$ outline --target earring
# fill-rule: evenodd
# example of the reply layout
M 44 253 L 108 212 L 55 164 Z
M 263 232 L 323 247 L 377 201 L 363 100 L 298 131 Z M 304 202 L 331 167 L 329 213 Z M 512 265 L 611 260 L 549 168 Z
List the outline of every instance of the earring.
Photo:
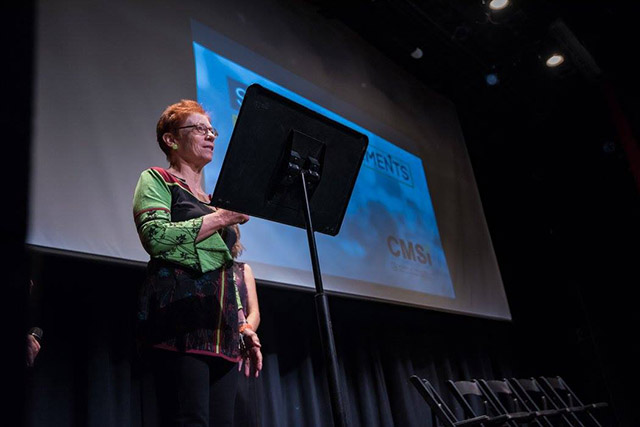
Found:
M 173 150 L 177 150 L 178 149 L 178 145 L 175 143 L 173 143 L 171 147 Z

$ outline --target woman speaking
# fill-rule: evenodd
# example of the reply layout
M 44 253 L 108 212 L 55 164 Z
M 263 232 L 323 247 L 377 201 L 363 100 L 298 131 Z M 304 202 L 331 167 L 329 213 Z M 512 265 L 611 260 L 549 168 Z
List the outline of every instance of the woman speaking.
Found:
M 144 359 L 151 365 L 154 374 L 161 422 L 168 426 L 199 425 L 232 425 L 238 377 L 235 365 L 242 360 L 249 367 L 245 373 L 257 377 L 262 367 L 262 357 L 258 336 L 246 321 L 238 289 L 234 280 L 233 258 L 230 251 L 237 241 L 237 225 L 250 220 L 246 215 L 212 207 L 209 196 L 202 190 L 202 170 L 212 159 L 217 132 L 211 125 L 209 116 L 198 102 L 183 100 L 166 108 L 156 125 L 157 142 L 169 161 L 169 168 L 150 168 L 141 173 L 134 195 L 134 219 L 142 245 L 151 257 L 140 293 L 138 337 Z

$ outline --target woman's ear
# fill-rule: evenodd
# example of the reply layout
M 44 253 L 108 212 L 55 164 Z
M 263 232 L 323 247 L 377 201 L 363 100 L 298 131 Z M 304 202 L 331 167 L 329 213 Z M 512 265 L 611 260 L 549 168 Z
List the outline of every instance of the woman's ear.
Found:
M 169 132 L 167 132 L 163 134 L 162 139 L 165 145 L 170 149 L 172 149 L 175 144 L 177 144 L 176 136 Z

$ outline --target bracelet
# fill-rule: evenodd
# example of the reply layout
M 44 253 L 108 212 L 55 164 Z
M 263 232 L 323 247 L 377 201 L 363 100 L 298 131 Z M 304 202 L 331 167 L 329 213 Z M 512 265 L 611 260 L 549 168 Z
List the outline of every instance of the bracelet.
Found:
M 251 324 L 247 322 L 241 325 L 240 324 L 239 331 L 241 335 L 246 329 L 254 330 Z

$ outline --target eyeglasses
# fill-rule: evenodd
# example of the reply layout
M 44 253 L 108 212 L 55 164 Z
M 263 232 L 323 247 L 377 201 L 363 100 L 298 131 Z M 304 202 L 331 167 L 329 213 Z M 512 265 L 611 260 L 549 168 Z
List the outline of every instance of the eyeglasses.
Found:
M 218 137 L 218 132 L 215 128 L 208 126 L 205 125 L 201 123 L 180 127 L 177 129 L 194 128 L 196 133 L 200 135 L 207 135 L 209 131 L 210 132 L 212 133 L 214 137 Z

